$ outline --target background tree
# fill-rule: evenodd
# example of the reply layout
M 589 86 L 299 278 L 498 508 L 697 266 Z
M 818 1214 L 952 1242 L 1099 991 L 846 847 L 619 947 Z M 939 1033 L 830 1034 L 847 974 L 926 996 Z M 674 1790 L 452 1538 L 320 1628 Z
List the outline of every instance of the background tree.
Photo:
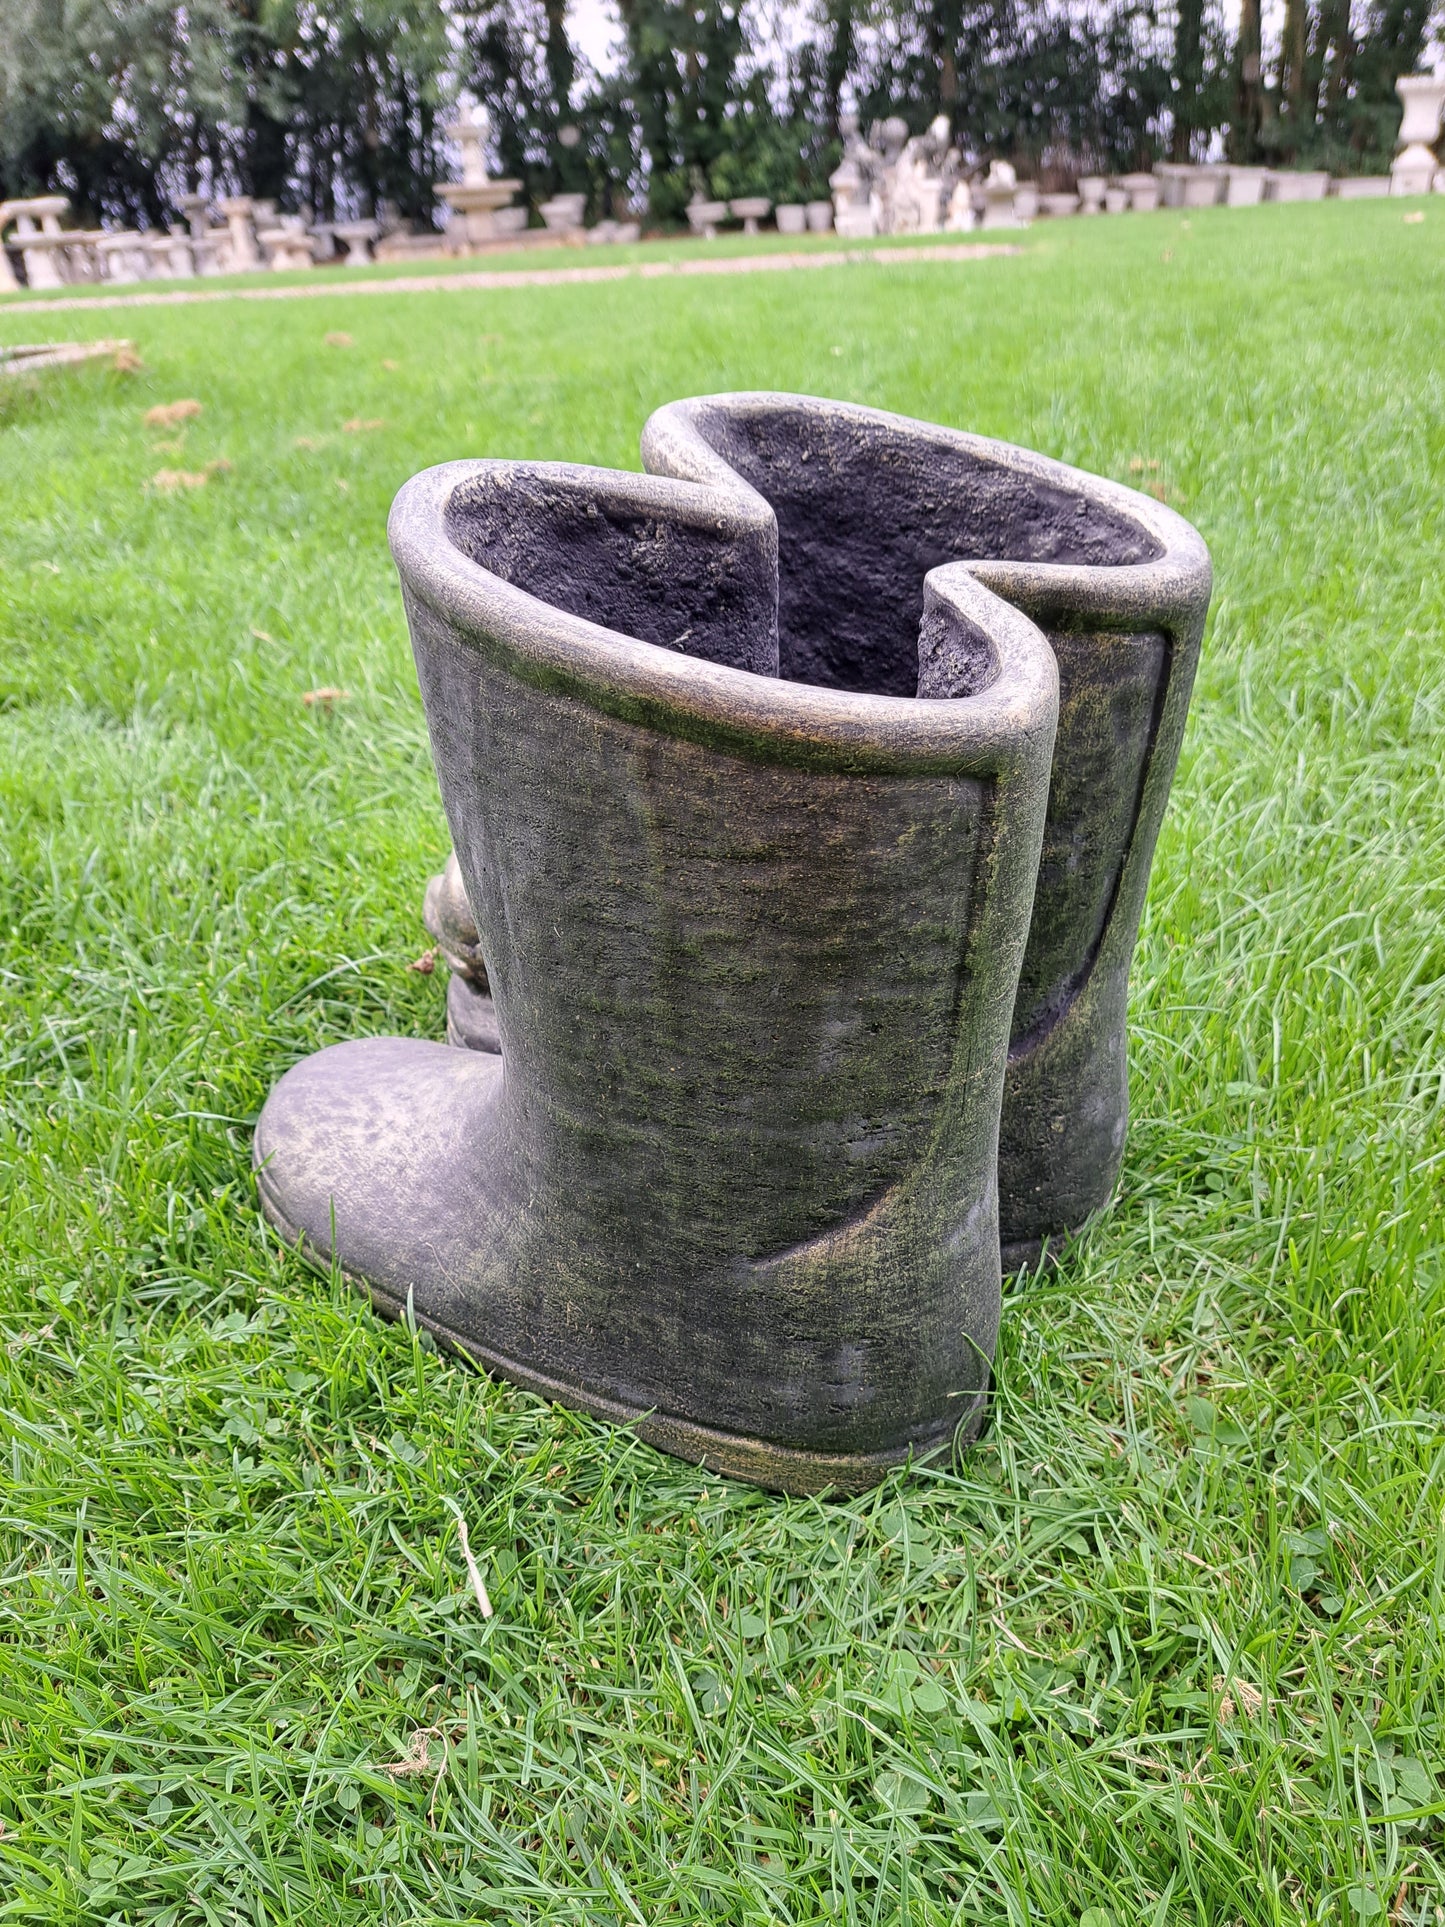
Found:
M 80 221 L 145 226 L 176 217 L 180 196 L 194 186 L 246 191 L 322 217 L 376 211 L 384 202 L 423 225 L 437 218 L 433 184 L 445 168 L 438 127 L 455 91 L 466 88 L 491 109 L 501 170 L 520 178 L 532 207 L 558 191 L 585 191 L 593 218 L 646 198 L 655 218 L 677 221 L 692 194 L 802 200 L 822 193 L 839 152 L 839 113 L 855 104 L 865 123 L 899 113 L 915 133 L 941 112 L 970 160 L 1010 159 L 1051 187 L 1087 171 L 1119 171 L 1208 153 L 1377 172 L 1388 163 L 1400 119 L 1394 79 L 1419 65 L 1443 0 L 1286 0 L 1279 43 L 1264 46 L 1260 0 L 1242 0 L 1237 34 L 1226 35 L 1218 0 L 809 0 L 814 34 L 784 51 L 761 9 L 739 0 L 620 0 L 620 68 L 597 74 L 570 39 L 566 0 L 0 0 L 0 189 L 10 196 L 55 189 L 70 194 Z
M 237 158 L 246 104 L 232 61 L 232 18 L 226 0 L 192 0 L 184 9 L 164 0 L 0 0 L 0 188 L 7 197 L 58 191 L 69 193 L 80 220 L 120 225 L 158 222 L 197 171 L 224 175 Z

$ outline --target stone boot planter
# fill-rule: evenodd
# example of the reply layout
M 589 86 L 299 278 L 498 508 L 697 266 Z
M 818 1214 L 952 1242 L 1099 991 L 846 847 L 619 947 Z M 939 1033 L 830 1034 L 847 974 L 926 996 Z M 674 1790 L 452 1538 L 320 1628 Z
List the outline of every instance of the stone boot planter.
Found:
M 419 475 L 400 492 L 390 521 L 438 775 L 461 868 L 434 892 L 430 915 L 465 969 L 485 957 L 500 1053 L 387 1037 L 332 1046 L 292 1068 L 266 1102 L 254 1143 L 263 1208 L 285 1238 L 518 1385 L 619 1422 L 678 1455 L 784 1490 L 861 1487 L 903 1457 L 973 1435 L 981 1418 L 1000 1312 L 996 1126 L 1040 852 L 1058 701 L 1055 659 L 1040 630 L 921 522 L 920 487 L 946 521 L 964 488 L 982 504 L 954 550 L 966 555 L 999 517 L 1023 516 L 1035 548 L 1135 553 L 1152 540 L 1121 502 L 1059 486 L 1044 463 L 853 409 L 745 398 L 664 411 L 647 430 L 652 477 L 545 464 L 458 463 Z M 842 460 L 848 483 L 824 499 L 790 452 Z M 756 443 L 778 512 L 743 477 Z
M 923 576 L 942 562 L 966 558 L 971 575 L 1030 616 L 1048 635 L 1059 663 L 1060 709 L 1048 816 L 1032 922 L 1013 1020 L 1000 1138 L 999 1191 L 1004 1268 L 1015 1269 L 1060 1244 L 1111 1197 L 1123 1155 L 1128 1109 L 1126 1014 L 1128 976 L 1156 841 L 1182 737 L 1212 581 L 1208 553 L 1196 531 L 1152 498 L 1005 444 L 848 405 L 787 396 L 735 395 L 672 404 L 651 417 L 641 438 L 645 465 L 655 472 L 755 489 L 777 513 L 780 579 L 779 625 L 782 675 L 808 683 L 906 697 L 916 688 Z
M 1180 745 L 1210 590 L 1210 562 L 1198 534 L 1174 512 L 1133 491 L 1003 444 L 863 409 L 794 397 L 738 395 L 674 404 L 652 417 L 643 433 L 644 463 L 654 471 L 759 493 L 777 514 L 780 561 L 780 647 L 785 678 L 906 697 L 918 680 L 917 631 L 924 573 L 941 560 L 970 556 L 973 575 L 1031 615 L 1049 634 L 1061 674 L 1060 716 L 1042 861 L 1014 1020 L 1000 1139 L 1000 1226 L 1005 1270 L 1015 1270 L 1059 1249 L 1114 1192 L 1129 1114 L 1125 1023 L 1128 976 L 1153 855 Z M 497 1024 L 463 894 L 450 931 L 427 916 L 449 959 L 463 951 L 448 993 L 448 1036 L 455 1043 L 496 1050 Z

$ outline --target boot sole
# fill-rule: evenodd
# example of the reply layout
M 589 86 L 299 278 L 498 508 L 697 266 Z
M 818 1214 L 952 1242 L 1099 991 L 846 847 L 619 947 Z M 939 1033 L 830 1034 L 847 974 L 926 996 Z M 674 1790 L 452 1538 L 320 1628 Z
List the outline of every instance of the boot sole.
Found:
M 851 1496 L 875 1486 L 896 1466 L 932 1459 L 952 1446 L 961 1449 L 976 1441 L 988 1413 L 988 1385 L 975 1394 L 958 1421 L 944 1432 L 875 1454 L 817 1454 L 703 1426 L 697 1422 L 628 1406 L 566 1381 L 549 1377 L 428 1317 L 412 1304 L 410 1318 L 450 1352 L 543 1399 L 628 1430 L 647 1443 L 692 1465 L 773 1491 L 798 1496 Z M 334 1270 L 381 1314 L 401 1323 L 408 1321 L 408 1304 L 333 1262 L 309 1241 L 303 1229 L 290 1223 L 268 1194 L 264 1167 L 256 1173 L 263 1213 L 288 1247 L 317 1272 L 329 1278 Z

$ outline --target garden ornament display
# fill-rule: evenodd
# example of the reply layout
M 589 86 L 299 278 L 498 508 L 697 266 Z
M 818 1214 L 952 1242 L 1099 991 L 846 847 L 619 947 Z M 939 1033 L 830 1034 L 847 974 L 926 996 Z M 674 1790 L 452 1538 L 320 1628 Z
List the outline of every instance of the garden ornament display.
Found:
M 1012 1027 L 1001 1129 L 999 1195 L 1004 1270 L 1014 1271 L 1058 1249 L 1112 1195 L 1123 1154 L 1128 1112 L 1126 1017 L 1128 980 L 1154 849 L 1178 754 L 1210 591 L 1209 555 L 1193 527 L 1155 500 L 1012 447 L 870 410 L 790 396 L 740 395 L 677 403 L 656 413 L 643 431 L 643 458 L 651 471 L 759 493 L 777 515 L 782 676 L 848 690 L 911 695 L 918 675 L 916 635 L 924 575 L 942 562 L 967 557 L 972 574 L 1043 627 L 1059 661 L 1060 709 L 1047 822 L 1030 935 Z M 455 974 L 448 990 L 448 1037 L 460 1045 L 500 1047 L 481 953 L 455 861 L 428 892 L 427 919 Z
M 1066 1215 L 1116 1168 L 1123 1132 L 1123 992 L 1148 860 L 1178 742 L 1209 578 L 1198 537 L 1158 504 L 1004 445 L 829 403 L 746 395 L 675 405 L 647 424 L 647 477 L 539 463 L 461 462 L 417 476 L 399 494 L 390 527 L 457 864 L 432 887 L 428 914 L 455 966 L 451 1027 L 476 1049 L 385 1037 L 333 1046 L 293 1068 L 269 1097 L 255 1138 L 262 1204 L 282 1234 L 475 1359 L 539 1393 L 622 1422 L 676 1454 L 785 1490 L 861 1487 L 902 1457 L 973 1433 L 981 1419 L 1000 1308 L 998 1180 Z M 1061 667 L 1079 748 L 1072 764 L 1053 762 Z M 1001 1164 L 998 1125 L 1006 1072 L 1016 1124 Z

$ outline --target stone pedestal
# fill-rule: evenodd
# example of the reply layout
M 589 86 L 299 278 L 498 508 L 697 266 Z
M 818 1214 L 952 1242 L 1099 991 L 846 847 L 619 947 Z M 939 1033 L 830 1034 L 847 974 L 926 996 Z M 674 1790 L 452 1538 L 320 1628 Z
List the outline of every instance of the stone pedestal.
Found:
M 54 289 L 65 285 L 62 271 L 64 252 L 69 243 L 62 234 L 59 217 L 71 207 L 67 196 L 42 196 L 5 203 L 5 223 L 13 219 L 17 228 L 16 242 L 25 264 L 27 283 L 31 288 Z
M 1325 198 L 1329 183 L 1329 175 L 1322 171 L 1294 170 L 1269 170 L 1264 185 L 1264 199 L 1271 202 L 1288 203 L 1321 200 Z
M 1346 177 L 1332 180 L 1329 191 L 1331 195 L 1342 200 L 1354 200 L 1387 197 L 1391 192 L 1392 183 L 1389 175 Z
M 105 231 L 100 229 L 87 230 L 72 230 L 65 233 L 64 278 L 72 284 L 96 283 L 103 277 L 99 245 L 105 237 Z
M 1395 85 L 1404 110 L 1397 140 L 1400 148 L 1391 167 L 1392 193 L 1399 195 L 1416 195 L 1431 192 L 1438 163 L 1433 150 L 1440 137 L 1442 109 L 1445 104 L 1445 78 L 1431 75 L 1399 76 Z
M 135 231 L 115 231 L 106 234 L 98 244 L 103 276 L 107 281 L 120 284 L 131 283 L 148 277 L 151 271 L 151 256 L 147 237 Z
M 313 242 L 300 217 L 284 217 L 277 226 L 267 228 L 259 234 L 258 239 L 265 251 L 269 267 L 274 271 L 282 272 L 308 269 L 314 266 Z
M 151 241 L 153 271 L 175 278 L 191 278 L 195 270 L 190 238 L 186 228 L 171 225 L 164 237 L 156 236 Z
M 973 190 L 966 180 L 958 180 L 953 187 L 945 217 L 945 226 L 947 232 L 967 232 L 972 230 L 978 220 L 973 204 Z
M 218 250 L 220 231 L 211 229 L 209 222 L 209 198 L 199 192 L 179 197 L 178 205 L 186 221 L 190 238 L 190 249 L 194 273 L 201 276 L 213 275 L 219 271 Z
M 613 219 L 604 219 L 585 231 L 587 245 L 634 244 L 641 239 L 641 223 L 636 221 L 621 221 Z
M 380 233 L 380 224 L 375 219 L 333 224 L 332 231 L 333 239 L 343 251 L 343 265 L 357 265 L 371 260 L 371 250 Z
M 1016 222 L 1021 225 L 1028 225 L 1038 216 L 1040 201 L 1039 192 L 1036 182 L 1024 182 L 1017 185 L 1013 199 L 1013 205 Z
M 1018 191 L 1017 176 L 1011 164 L 996 160 L 990 164 L 989 172 L 979 186 L 981 201 L 981 226 L 985 229 L 1017 226 L 1020 220 L 1015 211 L 1015 197 Z
M 872 203 L 869 183 L 856 159 L 847 156 L 828 178 L 832 194 L 832 224 L 836 232 L 847 238 L 869 238 L 877 232 L 877 213 Z
M 226 222 L 228 233 L 225 245 L 225 258 L 222 266 L 224 272 L 246 272 L 259 268 L 262 264 L 257 244 L 254 222 L 255 205 L 251 196 L 236 196 L 217 202 L 218 210 Z
M 833 229 L 842 239 L 867 239 L 875 237 L 878 232 L 876 212 L 868 203 L 848 205 L 834 210 Z

